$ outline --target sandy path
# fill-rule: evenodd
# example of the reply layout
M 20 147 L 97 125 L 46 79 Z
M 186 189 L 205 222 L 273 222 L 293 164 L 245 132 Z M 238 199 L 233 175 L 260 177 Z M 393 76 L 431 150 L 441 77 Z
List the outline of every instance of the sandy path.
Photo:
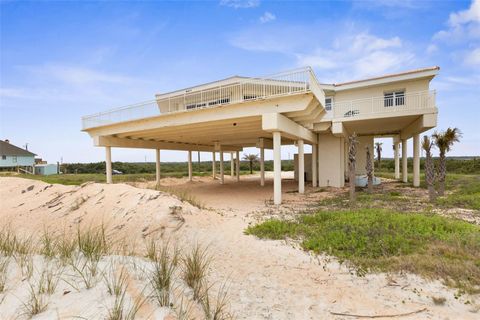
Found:
M 455 291 L 445 288 L 439 281 L 428 282 L 412 275 L 404 276 L 394 275 L 395 284 L 384 274 L 358 277 L 334 261 L 329 261 L 324 257 L 316 258 L 282 241 L 265 241 L 243 234 L 244 230 L 253 220 L 250 211 L 265 208 L 265 196 L 272 191 L 268 185 L 259 192 L 254 177 L 242 177 L 243 183 L 234 188 L 233 183 L 220 187 L 217 182 L 210 183 L 204 177 L 191 184 L 175 183 L 181 188 L 188 189 L 198 197 L 204 193 L 202 200 L 206 201 L 208 206 L 217 206 L 219 210 L 208 210 L 182 209 L 185 222 L 177 232 L 174 227 L 164 229 L 166 234 L 174 234 L 184 248 L 195 242 L 208 243 L 210 252 L 214 255 L 214 263 L 210 279 L 217 284 L 227 281 L 229 285 L 230 302 L 232 310 L 239 319 L 353 319 L 350 317 L 334 316 L 329 312 L 341 312 L 366 315 L 398 314 L 427 308 L 424 312 L 402 318 L 411 319 L 478 319 L 478 307 L 464 303 L 468 297 L 454 298 Z M 170 207 L 174 205 L 191 208 L 173 197 L 151 190 L 138 189 L 125 185 L 91 184 L 83 187 L 53 186 L 28 197 L 22 191 L 34 184 L 34 189 L 42 190 L 48 184 L 15 178 L 0 178 L 0 213 L 2 220 L 15 218 L 15 222 L 32 231 L 43 226 L 37 219 L 55 222 L 56 214 L 64 211 L 51 212 L 52 208 L 43 205 L 60 194 L 71 195 L 63 198 L 62 206 L 69 209 L 80 194 L 91 196 L 78 209 L 69 211 L 68 220 L 72 225 L 78 216 L 88 216 L 100 212 L 109 212 L 116 225 L 125 223 L 124 229 L 141 237 L 143 228 L 153 225 L 168 226 L 175 222 L 170 219 Z M 113 213 L 121 208 L 128 209 L 135 218 L 121 218 Z M 100 189 L 106 195 L 101 210 L 97 204 L 98 199 L 93 197 Z M 438 306 L 433 303 L 432 296 L 447 298 L 444 306 Z M 285 193 L 287 205 L 299 197 L 293 193 Z M 295 183 L 286 181 L 284 190 L 295 190 Z M 150 201 L 141 202 L 139 198 L 146 199 Z

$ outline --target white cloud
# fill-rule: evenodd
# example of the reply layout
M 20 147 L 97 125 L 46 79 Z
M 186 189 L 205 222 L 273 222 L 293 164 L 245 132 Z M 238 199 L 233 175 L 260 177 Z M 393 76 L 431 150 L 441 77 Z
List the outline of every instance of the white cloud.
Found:
M 469 9 L 450 14 L 449 19 L 449 24 L 450 26 L 455 27 L 472 22 L 480 22 L 480 0 L 474 0 L 471 5 Z
M 454 12 L 450 14 L 448 22 L 448 29 L 439 31 L 434 35 L 433 40 L 438 41 L 444 41 L 448 43 L 456 43 L 468 41 L 476 39 L 480 39 L 480 0 L 473 0 L 469 9 L 457 12 Z
M 472 66 L 480 66 L 480 47 L 478 48 L 476 48 L 471 51 L 468 52 L 465 56 L 465 64 Z
M 231 7 L 236 9 L 251 8 L 258 7 L 260 3 L 260 0 L 220 0 L 220 5 Z
M 325 35 L 321 34 L 325 29 L 321 26 L 285 26 L 273 28 L 264 26 L 253 29 L 248 29 L 232 38 L 231 44 L 240 48 L 251 51 L 273 52 L 292 57 L 296 65 L 301 66 L 308 65 L 320 70 L 329 71 L 319 77 L 324 81 L 341 81 L 370 76 L 378 75 L 387 72 L 393 72 L 409 68 L 415 60 L 415 55 L 402 41 L 399 37 L 381 37 L 373 34 L 368 31 L 359 31 L 357 26 L 348 25 L 337 27 L 337 34 Z
M 267 23 L 275 20 L 276 18 L 277 17 L 273 14 L 269 12 L 265 12 L 259 19 L 261 23 Z

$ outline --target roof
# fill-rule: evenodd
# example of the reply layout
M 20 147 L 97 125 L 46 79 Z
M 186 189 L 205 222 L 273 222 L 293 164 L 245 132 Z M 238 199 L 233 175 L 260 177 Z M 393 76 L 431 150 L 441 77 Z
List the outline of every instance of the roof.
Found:
M 35 154 L 27 150 L 18 147 L 14 145 L 1 140 L 0 141 L 0 155 L 13 156 L 35 156 Z
M 410 70 L 402 72 L 396 73 L 387 74 L 380 76 L 368 78 L 356 80 L 345 82 L 340 83 L 336 83 L 332 84 L 336 87 L 356 83 L 369 81 L 382 79 L 400 76 L 423 72 L 428 71 L 435 71 L 440 69 L 440 67 L 438 66 L 432 66 L 434 67 L 429 67 Z

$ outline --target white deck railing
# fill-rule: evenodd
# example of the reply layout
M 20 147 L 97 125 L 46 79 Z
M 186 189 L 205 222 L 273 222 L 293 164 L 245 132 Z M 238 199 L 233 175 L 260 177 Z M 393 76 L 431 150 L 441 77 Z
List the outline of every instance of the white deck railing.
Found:
M 365 115 L 375 114 L 390 113 L 405 111 L 410 111 L 435 108 L 435 98 L 436 94 L 434 90 L 430 91 L 423 91 L 407 93 L 402 96 L 398 96 L 393 98 L 383 96 L 379 97 L 375 97 L 345 101 L 339 101 L 332 104 L 332 110 L 328 112 L 334 118 L 353 118 Z
M 231 83 L 226 84 L 207 89 L 195 88 L 195 87 L 187 89 L 182 92 L 175 92 L 162 95 L 158 95 L 156 100 L 141 103 L 114 109 L 107 111 L 83 117 L 82 122 L 83 129 L 85 129 L 132 120 L 136 120 L 176 112 L 182 112 L 215 107 L 255 100 L 265 99 L 288 95 L 309 92 L 314 81 L 316 90 L 318 83 L 312 69 L 308 67 L 259 78 L 233 78 Z

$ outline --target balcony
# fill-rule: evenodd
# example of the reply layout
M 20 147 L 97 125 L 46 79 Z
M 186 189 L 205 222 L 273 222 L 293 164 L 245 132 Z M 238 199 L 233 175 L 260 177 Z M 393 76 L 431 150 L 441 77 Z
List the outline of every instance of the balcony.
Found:
M 82 124 L 84 130 L 96 127 L 122 122 L 141 119 L 179 112 L 189 112 L 201 109 L 219 107 L 235 104 L 310 92 L 314 93 L 323 105 L 324 95 L 310 67 L 295 70 L 260 78 L 234 77 L 227 81 L 221 81 L 224 84 L 204 89 L 205 86 L 192 87 L 188 89 L 165 94 L 157 95 L 155 100 L 118 108 L 103 112 L 83 117 Z
M 412 92 L 395 96 L 390 95 L 345 101 L 339 101 L 332 104 L 331 110 L 327 111 L 326 119 L 340 119 L 346 121 L 351 120 L 355 120 L 363 118 L 375 118 L 375 116 L 395 116 L 399 114 L 417 113 L 423 110 L 432 109 L 436 107 L 435 98 L 436 100 L 436 94 L 434 90 L 428 91 Z

